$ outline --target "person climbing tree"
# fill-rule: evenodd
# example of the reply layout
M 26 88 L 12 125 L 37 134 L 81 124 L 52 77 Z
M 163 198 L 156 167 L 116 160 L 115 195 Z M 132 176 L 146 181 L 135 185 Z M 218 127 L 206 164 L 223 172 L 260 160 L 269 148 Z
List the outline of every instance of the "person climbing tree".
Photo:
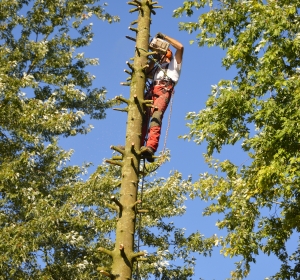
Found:
M 153 108 L 148 108 L 145 114 L 143 124 L 142 143 L 141 152 L 147 160 L 147 161 L 152 162 L 154 161 L 153 155 L 157 150 L 161 133 L 162 120 L 173 93 L 174 93 L 174 88 L 178 81 L 181 72 L 184 47 L 179 41 L 159 32 L 155 37 L 165 40 L 176 49 L 175 56 L 169 48 L 166 54 L 161 54 L 153 60 L 152 59 L 146 72 L 148 77 L 152 82 L 145 94 L 145 99 L 149 100 L 153 100 Z M 148 124 L 150 119 L 150 125 Z

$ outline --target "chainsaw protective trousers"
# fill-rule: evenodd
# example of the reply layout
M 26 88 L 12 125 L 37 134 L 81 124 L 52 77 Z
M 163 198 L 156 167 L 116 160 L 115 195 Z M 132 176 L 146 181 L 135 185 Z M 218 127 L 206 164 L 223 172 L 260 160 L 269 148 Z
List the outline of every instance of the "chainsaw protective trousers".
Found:
M 149 90 L 145 93 L 145 99 L 149 100 L 153 99 L 153 108 L 147 107 L 143 122 L 142 141 L 141 145 L 144 146 L 151 147 L 155 153 L 158 147 L 159 141 L 161 134 L 161 129 L 163 117 L 166 110 L 170 101 L 172 95 L 174 91 L 173 83 L 169 85 L 159 85 L 151 86 Z M 146 138 L 147 130 L 148 130 L 147 140 Z M 150 119 L 150 125 L 148 124 Z

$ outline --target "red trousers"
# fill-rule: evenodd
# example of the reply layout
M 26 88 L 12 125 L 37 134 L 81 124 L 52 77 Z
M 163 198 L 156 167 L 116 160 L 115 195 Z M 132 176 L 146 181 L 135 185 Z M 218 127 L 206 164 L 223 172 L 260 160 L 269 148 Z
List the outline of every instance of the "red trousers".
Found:
M 145 93 L 145 99 L 149 100 L 153 99 L 153 107 L 151 108 L 147 107 L 143 122 L 142 139 L 142 145 L 147 146 L 152 148 L 155 153 L 158 147 L 161 131 L 162 121 L 164 113 L 166 110 L 169 103 L 174 90 L 174 84 L 168 85 L 159 85 L 151 86 L 149 90 Z M 146 140 L 147 129 L 148 131 L 148 135 Z M 150 125 L 148 124 L 150 120 Z

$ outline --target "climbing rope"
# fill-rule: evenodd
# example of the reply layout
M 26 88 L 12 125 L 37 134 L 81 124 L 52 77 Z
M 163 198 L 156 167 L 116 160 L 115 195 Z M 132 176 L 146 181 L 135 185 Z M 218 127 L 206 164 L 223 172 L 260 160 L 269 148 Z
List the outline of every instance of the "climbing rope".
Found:
M 166 146 L 168 135 L 169 130 L 170 126 L 171 118 L 173 103 L 173 94 L 175 93 L 172 93 L 171 97 L 170 106 L 168 119 L 168 123 L 167 125 L 165 137 L 164 142 L 163 151 L 162 149 L 162 154 L 166 153 L 165 152 Z
M 141 203 L 140 202 L 141 206 L 142 209 L 143 195 L 144 184 L 145 176 L 145 157 L 143 160 L 143 172 L 141 188 L 141 195 L 140 199 Z M 141 214 L 143 213 L 139 213 L 139 218 L 138 233 L 137 250 L 139 253 L 140 249 L 140 244 L 141 226 L 141 221 L 142 217 Z M 139 273 L 139 264 L 137 261 L 136 269 L 137 279 L 141 279 Z

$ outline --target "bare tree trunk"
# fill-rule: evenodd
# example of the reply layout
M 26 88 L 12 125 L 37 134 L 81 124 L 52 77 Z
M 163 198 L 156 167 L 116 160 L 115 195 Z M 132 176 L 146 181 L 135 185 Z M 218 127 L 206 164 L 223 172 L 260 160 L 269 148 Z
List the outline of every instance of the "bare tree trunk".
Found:
M 131 79 L 129 83 L 122 83 L 130 85 L 130 95 L 129 99 L 118 97 L 119 100 L 127 104 L 127 108 L 121 110 L 128 112 L 125 149 L 124 151 L 116 147 L 111 147 L 122 154 L 122 158 L 116 157 L 107 161 L 113 164 L 119 164 L 122 168 L 122 177 L 120 195 L 120 202 L 114 196 L 112 199 L 118 207 L 112 206 L 118 211 L 119 215 L 116 230 L 116 238 L 115 247 L 112 252 L 101 247 L 99 250 L 110 255 L 113 259 L 110 273 L 102 270 L 101 273 L 113 279 L 131 279 L 132 275 L 133 263 L 145 254 L 142 252 L 134 252 L 134 241 L 136 214 L 137 196 L 139 176 L 139 168 L 141 156 L 140 154 L 143 116 L 145 111 L 145 106 L 151 106 L 150 102 L 144 100 L 144 93 L 146 80 L 145 69 L 147 67 L 148 57 L 151 53 L 148 52 L 148 48 L 150 32 L 151 13 L 155 14 L 154 9 L 159 7 L 154 5 L 158 3 L 146 0 L 135 1 L 127 3 L 135 7 L 129 12 L 139 12 L 138 20 L 132 23 L 130 29 L 136 33 L 136 41 L 134 61 L 133 65 L 127 62 L 129 67 Z M 137 23 L 137 28 L 132 27 Z

